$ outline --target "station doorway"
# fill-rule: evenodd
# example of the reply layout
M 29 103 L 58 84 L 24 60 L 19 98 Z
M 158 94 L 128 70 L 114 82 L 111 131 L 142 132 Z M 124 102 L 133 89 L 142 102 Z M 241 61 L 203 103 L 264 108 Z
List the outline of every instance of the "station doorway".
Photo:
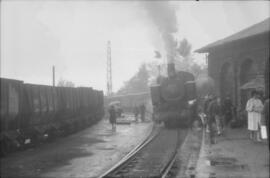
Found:
M 231 99 L 233 99 L 234 87 L 234 75 L 233 68 L 232 64 L 228 63 L 224 63 L 221 69 L 220 78 L 220 92 L 221 98 L 225 98 L 227 96 L 231 97 Z
M 240 67 L 240 87 L 244 85 L 246 83 L 256 78 L 257 71 L 256 73 L 256 71 L 254 62 L 250 59 L 247 59 L 243 61 Z M 240 103 L 241 109 L 245 109 L 245 106 L 248 99 L 249 99 L 251 90 L 241 90 L 240 88 Z

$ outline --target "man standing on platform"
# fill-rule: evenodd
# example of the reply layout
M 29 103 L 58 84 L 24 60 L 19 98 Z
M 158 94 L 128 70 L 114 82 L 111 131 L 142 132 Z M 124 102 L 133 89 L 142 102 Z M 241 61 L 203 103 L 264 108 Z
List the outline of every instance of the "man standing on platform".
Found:
M 227 125 L 228 125 L 228 123 L 232 120 L 233 116 L 233 107 L 231 99 L 228 93 L 226 97 L 224 100 L 223 108 L 224 110 L 224 117 L 225 121 L 224 126 Z
M 207 123 L 206 128 L 206 132 L 209 133 L 210 143 L 213 144 L 215 143 L 214 138 L 214 131 L 212 126 L 214 122 L 214 117 L 211 115 L 210 110 L 210 105 L 213 100 L 213 95 L 207 95 L 205 99 L 204 107 L 204 111 L 206 115 L 206 121 Z
M 208 111 L 208 107 L 213 98 L 213 96 L 209 94 L 210 95 L 206 95 L 205 98 L 203 109 L 204 112 L 206 116 L 206 132 L 208 132 L 209 134 L 210 130 L 209 128 L 210 124 L 209 126 L 210 122 L 210 119 Z
M 217 134 L 220 135 L 222 134 L 222 121 L 221 121 L 223 116 L 222 111 L 223 113 L 222 108 L 221 101 L 220 97 L 216 97 L 213 99 L 214 100 L 210 102 L 208 110 L 209 115 L 212 120 L 213 123 L 215 120 L 217 130 Z

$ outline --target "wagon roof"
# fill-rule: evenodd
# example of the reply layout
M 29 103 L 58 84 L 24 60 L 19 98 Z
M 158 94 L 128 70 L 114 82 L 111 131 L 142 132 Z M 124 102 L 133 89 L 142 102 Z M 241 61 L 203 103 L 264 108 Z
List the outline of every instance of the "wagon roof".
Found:
M 4 80 L 3 81 L 17 82 L 24 82 L 22 80 L 18 80 L 14 79 L 4 78 L 0 77 L 0 81 Z
M 107 97 L 110 98 L 116 98 L 123 97 L 134 96 L 143 95 L 147 95 L 150 93 L 148 92 L 139 92 L 137 93 L 131 93 L 119 95 L 111 96 Z

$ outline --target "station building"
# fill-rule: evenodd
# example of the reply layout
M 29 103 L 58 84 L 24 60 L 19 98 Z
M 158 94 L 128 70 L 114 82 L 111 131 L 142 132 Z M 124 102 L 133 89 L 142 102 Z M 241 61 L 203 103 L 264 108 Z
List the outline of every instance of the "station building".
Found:
M 261 85 L 266 97 L 269 97 L 269 63 L 270 33 L 270 18 L 268 18 L 263 21 L 230 36 L 207 45 L 194 51 L 200 53 L 207 53 L 208 69 L 208 75 L 214 80 L 217 87 L 218 93 L 221 97 L 225 97 L 226 95 L 230 95 L 235 106 L 237 106 L 238 111 L 244 108 L 249 96 L 250 90 L 243 90 L 241 87 L 249 82 L 254 81 Z

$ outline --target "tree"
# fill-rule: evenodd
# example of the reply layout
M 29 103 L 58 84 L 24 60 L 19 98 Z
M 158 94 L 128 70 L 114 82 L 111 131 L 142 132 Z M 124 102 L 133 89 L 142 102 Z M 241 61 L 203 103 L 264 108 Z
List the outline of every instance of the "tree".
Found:
M 147 92 L 148 90 L 148 81 L 149 75 L 146 66 L 146 64 L 142 64 L 139 69 L 138 71 L 131 79 L 124 83 L 124 86 L 116 93 L 119 94 L 135 93 L 142 92 Z
M 167 64 L 164 64 L 159 61 L 161 57 L 161 55 L 159 51 L 154 51 L 155 57 L 157 60 L 147 63 L 141 65 L 137 73 L 127 81 L 124 83 L 123 87 L 118 90 L 117 94 L 126 94 L 131 93 L 144 92 L 148 91 L 148 86 L 151 82 L 152 84 L 156 83 L 157 78 L 160 74 L 164 76 L 166 76 L 167 72 Z M 190 43 L 189 43 L 187 39 L 183 39 L 182 41 L 178 42 L 178 44 L 174 47 L 176 52 L 175 61 L 176 70 L 181 70 L 190 72 L 194 74 L 195 78 L 199 77 L 201 75 L 207 75 L 207 70 L 206 66 L 202 66 L 198 65 L 195 61 L 195 57 L 191 51 L 192 47 Z
M 198 76 L 203 74 L 203 75 L 207 73 L 207 69 L 206 66 L 203 65 L 203 66 L 198 65 L 195 60 L 196 60 L 195 57 L 194 53 L 192 53 L 192 46 L 188 41 L 188 40 L 184 38 L 184 39 L 179 42 L 178 45 L 177 50 L 176 48 L 177 54 L 175 60 L 176 69 L 181 70 L 187 71 L 193 73 L 196 79 Z
M 72 82 L 64 79 L 60 79 L 58 82 L 57 86 L 66 87 L 75 87 L 75 84 Z
M 190 71 L 195 77 L 196 78 L 197 78 L 202 75 L 207 75 L 207 70 L 206 66 L 200 66 L 196 63 L 194 62 L 190 67 Z
M 155 58 L 161 58 L 161 55 L 159 51 L 154 51 L 155 55 Z
M 186 57 L 190 56 L 192 47 L 190 43 L 189 43 L 187 39 L 184 38 L 182 41 L 180 41 L 176 50 L 178 54 L 179 55 L 183 57 L 184 58 L 188 58 Z

